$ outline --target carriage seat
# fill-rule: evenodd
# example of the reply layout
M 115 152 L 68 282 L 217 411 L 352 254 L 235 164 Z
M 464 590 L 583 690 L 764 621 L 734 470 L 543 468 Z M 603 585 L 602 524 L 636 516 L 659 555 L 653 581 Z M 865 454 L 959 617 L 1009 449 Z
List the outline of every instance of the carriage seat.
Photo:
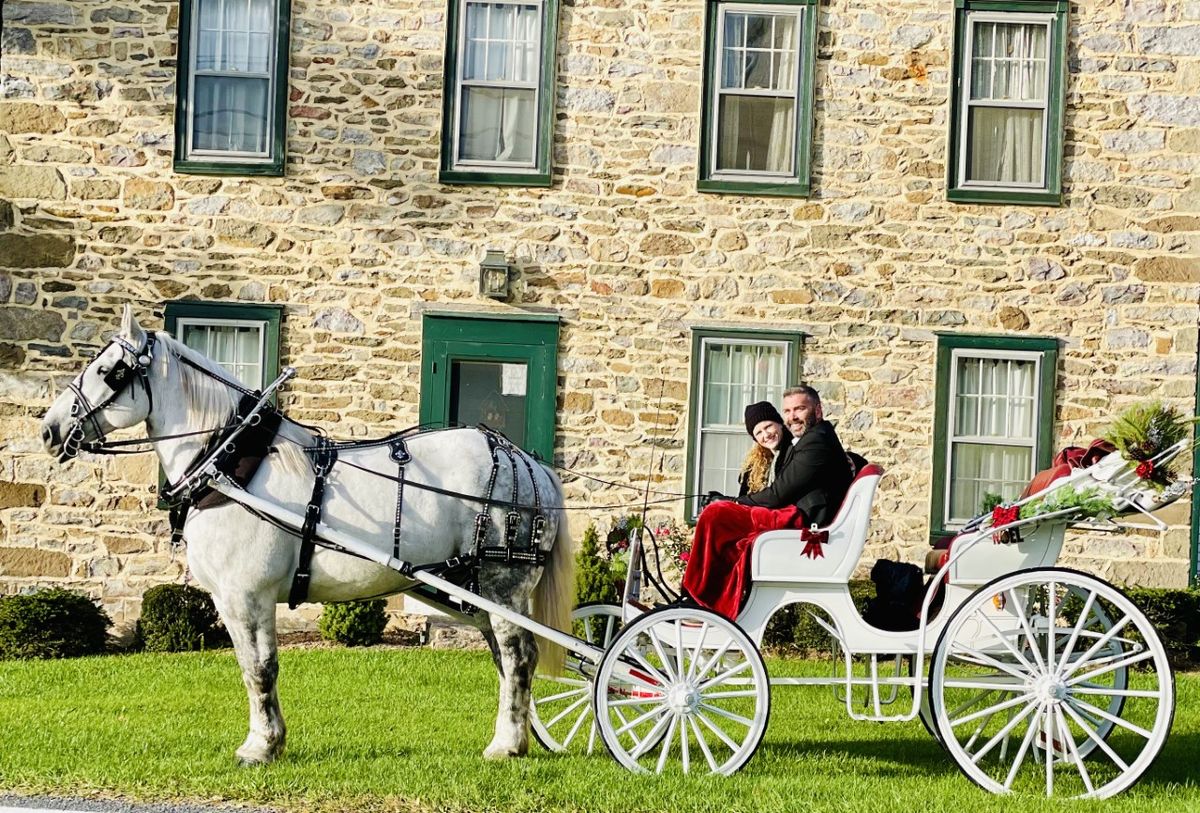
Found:
M 751 557 L 751 579 L 755 582 L 787 583 L 820 581 L 841 582 L 848 580 L 859 560 L 867 538 L 874 495 L 884 471 L 880 466 L 869 463 L 861 468 L 852 482 L 833 521 L 822 530 L 828 533 L 828 542 L 820 545 L 822 556 L 803 556 L 806 545 L 798 528 L 764 532 L 755 539 Z

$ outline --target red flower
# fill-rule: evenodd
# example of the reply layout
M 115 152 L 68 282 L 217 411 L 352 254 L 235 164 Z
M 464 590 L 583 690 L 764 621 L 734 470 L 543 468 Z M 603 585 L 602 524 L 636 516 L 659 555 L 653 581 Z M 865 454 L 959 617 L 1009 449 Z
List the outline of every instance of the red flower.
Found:
M 993 510 L 992 519 L 992 526 L 997 527 L 1015 522 L 1019 519 L 1019 509 L 1016 505 L 1012 506 L 997 505 Z
M 1135 470 L 1136 475 L 1143 480 L 1148 480 L 1152 478 L 1155 472 L 1154 464 L 1149 460 L 1144 460 L 1138 464 Z
M 679 554 L 679 560 L 684 563 L 689 563 L 691 556 L 690 551 L 684 551 Z

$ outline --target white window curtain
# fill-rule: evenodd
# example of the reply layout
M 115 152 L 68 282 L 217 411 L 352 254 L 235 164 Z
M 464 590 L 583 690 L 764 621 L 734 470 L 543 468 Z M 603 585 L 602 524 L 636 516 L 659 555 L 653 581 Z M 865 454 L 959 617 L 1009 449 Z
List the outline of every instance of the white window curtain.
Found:
M 180 341 L 217 362 L 239 381 L 251 389 L 263 389 L 265 323 L 240 323 L 204 322 L 181 319 L 177 331 Z
M 460 59 L 461 82 L 458 142 L 459 161 L 528 165 L 533 164 L 537 137 L 537 99 L 541 57 L 541 7 L 537 5 L 467 2 L 465 12 L 465 30 Z
M 780 174 L 792 174 L 794 161 L 798 75 L 798 37 L 801 13 L 768 13 L 726 8 L 723 13 L 718 60 L 717 102 L 713 136 L 716 147 L 715 171 Z
M 790 346 L 783 342 L 762 342 L 748 343 L 706 338 L 702 343 L 702 376 L 699 410 L 700 415 L 697 493 L 715 490 L 725 493 L 736 493 L 738 471 L 751 442 L 746 433 L 743 420 L 745 405 L 767 399 L 778 406 L 787 383 L 787 372 L 790 361 Z
M 191 149 L 198 152 L 264 155 L 269 152 L 271 133 L 271 95 L 276 21 L 274 0 L 198 0 L 192 52 L 192 116 Z
M 1047 113 L 1047 82 L 1049 59 L 1049 25 L 1041 23 L 1009 23 L 977 19 L 971 28 L 970 81 L 966 129 L 969 141 L 966 181 L 1037 186 L 1043 183 L 1045 161 L 1044 132 Z
M 1037 363 L 1031 359 L 959 356 L 955 363 L 955 389 L 952 406 L 949 512 L 948 521 L 961 523 L 979 514 L 986 494 L 997 494 L 1007 501 L 1016 498 L 1032 476 L 1038 423 L 1037 408 Z

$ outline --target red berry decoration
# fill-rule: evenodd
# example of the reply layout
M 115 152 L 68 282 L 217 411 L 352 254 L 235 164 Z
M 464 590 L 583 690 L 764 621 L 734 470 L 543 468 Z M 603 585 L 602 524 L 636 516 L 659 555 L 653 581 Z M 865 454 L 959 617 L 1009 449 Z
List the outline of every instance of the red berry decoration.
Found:
M 1152 478 L 1155 472 L 1154 464 L 1149 460 L 1144 460 L 1138 464 L 1135 470 L 1135 474 L 1140 478 L 1144 480 L 1148 480 Z

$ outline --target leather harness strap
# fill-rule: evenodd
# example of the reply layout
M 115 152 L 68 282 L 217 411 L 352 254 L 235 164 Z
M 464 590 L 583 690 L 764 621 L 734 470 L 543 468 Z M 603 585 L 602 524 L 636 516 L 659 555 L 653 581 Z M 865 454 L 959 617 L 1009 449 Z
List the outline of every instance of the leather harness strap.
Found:
M 321 514 L 327 477 L 337 459 L 337 450 L 320 437 L 312 453 L 312 463 L 315 475 L 312 493 L 306 509 L 300 535 L 301 539 L 298 565 L 289 594 L 288 603 L 290 610 L 307 600 L 309 585 L 311 581 L 311 562 L 316 543 L 316 530 Z

